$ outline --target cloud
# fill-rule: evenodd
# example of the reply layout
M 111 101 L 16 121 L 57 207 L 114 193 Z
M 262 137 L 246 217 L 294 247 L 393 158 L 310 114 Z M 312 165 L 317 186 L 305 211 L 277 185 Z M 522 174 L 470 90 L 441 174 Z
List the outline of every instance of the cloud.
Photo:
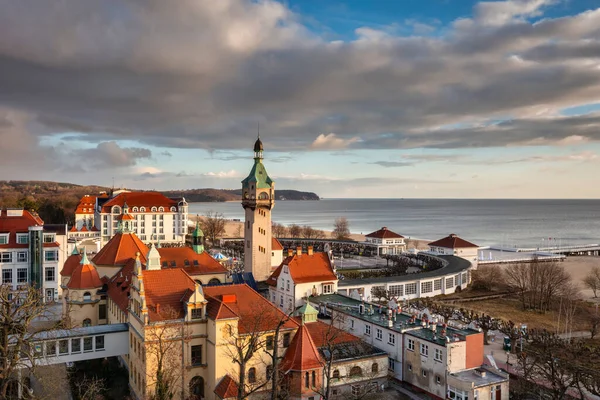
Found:
M 531 23 L 530 18 L 539 18 L 552 1 L 520 0 L 478 3 L 473 18 L 464 18 L 440 30 L 444 35 L 418 36 L 428 29 L 404 37 L 390 29 L 361 28 L 355 41 L 327 41 L 303 27 L 301 18 L 280 2 L 229 0 L 180 0 L 174 4 L 158 1 L 139 2 L 76 0 L 53 2 L 0 0 L 0 113 L 12 110 L 10 134 L 23 136 L 23 144 L 11 144 L 13 164 L 35 169 L 18 160 L 36 160 L 58 149 L 40 144 L 43 138 L 75 131 L 93 146 L 124 140 L 139 142 L 125 158 L 126 149 L 95 149 L 103 153 L 99 158 L 123 166 L 146 158 L 145 147 L 223 150 L 250 149 L 257 121 L 271 135 L 265 141 L 266 151 L 330 150 L 353 149 L 470 148 L 493 146 L 529 146 L 538 142 L 559 145 L 572 136 L 586 137 L 590 142 L 599 141 L 600 124 L 596 115 L 543 119 L 558 109 L 597 101 L 600 85 L 600 72 L 596 61 L 600 23 L 600 9 L 560 18 L 547 18 Z M 473 126 L 450 130 L 436 127 L 476 121 Z
M 383 167 L 398 167 L 413 166 L 414 164 L 410 162 L 387 161 L 386 161 L 375 161 L 377 162 L 373 162 L 370 164 L 379 165 Z
M 160 153 L 160 155 L 168 157 L 172 157 L 172 153 L 168 151 L 164 151 Z
M 311 147 L 314 149 L 324 149 L 328 150 L 337 149 L 344 149 L 354 143 L 358 142 L 360 140 L 357 138 L 353 138 L 345 139 L 337 137 L 335 133 L 330 133 L 328 134 L 320 134 L 313 142 Z
M 200 174 L 200 176 L 208 177 L 225 178 L 238 178 L 243 176 L 238 172 L 234 170 L 229 170 L 231 171 L 208 172 Z
M 73 155 L 83 163 L 95 168 L 118 168 L 132 166 L 136 165 L 139 160 L 148 159 L 153 155 L 149 149 L 135 147 L 125 148 L 120 147 L 115 141 L 99 143 L 95 148 L 74 151 Z

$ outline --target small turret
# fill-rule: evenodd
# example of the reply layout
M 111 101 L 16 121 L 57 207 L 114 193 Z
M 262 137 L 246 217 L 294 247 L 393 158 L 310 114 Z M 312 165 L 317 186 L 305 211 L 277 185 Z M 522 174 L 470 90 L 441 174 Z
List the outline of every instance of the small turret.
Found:
M 200 227 L 199 223 L 199 219 L 197 219 L 196 226 L 196 227 L 192 235 L 192 247 L 195 253 L 200 254 L 204 253 L 204 236 L 203 232 Z
M 158 251 L 154 246 L 155 245 L 151 244 L 150 243 L 149 250 L 146 257 L 147 261 L 147 270 L 160 270 L 161 268 L 160 259 L 160 255 Z

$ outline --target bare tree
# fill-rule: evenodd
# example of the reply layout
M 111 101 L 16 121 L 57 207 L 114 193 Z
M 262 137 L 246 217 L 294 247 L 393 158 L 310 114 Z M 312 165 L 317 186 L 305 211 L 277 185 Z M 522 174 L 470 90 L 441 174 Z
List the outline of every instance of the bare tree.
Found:
M 203 231 L 206 237 L 210 241 L 212 245 L 215 245 L 217 239 L 221 237 L 225 234 L 226 230 L 226 221 L 222 213 L 215 212 L 211 210 L 206 213 L 202 219 L 200 223 Z
M 149 364 L 156 366 L 153 372 L 147 374 L 148 381 L 146 387 L 154 385 L 154 392 L 147 395 L 151 400 L 169 400 L 175 397 L 179 393 L 183 399 L 184 388 L 181 383 L 183 363 L 183 349 L 190 339 L 190 333 L 183 320 L 179 319 L 177 311 L 171 308 L 166 307 L 159 312 L 164 321 L 153 323 L 145 328 L 145 353 L 143 357 L 147 359 Z
M 314 233 L 314 239 L 325 239 L 326 237 L 326 233 L 322 230 L 315 230 Z
M 586 288 L 592 290 L 595 299 L 598 297 L 597 294 L 600 289 L 600 267 L 595 265 L 583 279 L 583 283 Z
M 288 227 L 288 229 L 290 237 L 294 238 L 298 238 L 301 236 L 303 229 L 302 227 L 296 224 L 293 224 Z
M 317 231 L 311 227 L 307 225 L 303 227 L 302 228 L 301 236 L 306 239 L 315 239 L 317 235 Z
M 287 228 L 284 225 L 274 222 L 272 224 L 272 233 L 274 237 L 278 238 L 285 237 L 287 232 Z
M 340 217 L 335 219 L 334 224 L 334 228 L 332 234 L 333 238 L 340 240 L 347 240 L 350 236 L 349 223 L 346 217 Z
M 40 289 L 28 285 L 17 291 L 13 291 L 10 285 L 0 285 L 0 398 L 6 398 L 11 387 L 23 387 L 23 383 L 19 379 L 18 371 L 25 371 L 30 375 L 36 376 L 36 368 L 40 360 L 40 354 L 36 350 L 36 336 L 43 332 L 46 332 L 63 327 L 61 319 L 54 315 L 43 301 L 44 299 Z
M 106 390 L 105 383 L 103 379 L 94 377 L 90 378 L 84 376 L 84 378 L 75 382 L 74 384 L 75 388 L 75 392 L 74 395 L 76 399 L 81 400 L 96 400 L 104 398 L 102 394 Z
M 492 291 L 502 284 L 503 278 L 502 271 L 499 267 L 495 266 L 481 266 L 476 270 L 472 270 L 472 281 L 470 287 L 473 289 L 485 291 Z

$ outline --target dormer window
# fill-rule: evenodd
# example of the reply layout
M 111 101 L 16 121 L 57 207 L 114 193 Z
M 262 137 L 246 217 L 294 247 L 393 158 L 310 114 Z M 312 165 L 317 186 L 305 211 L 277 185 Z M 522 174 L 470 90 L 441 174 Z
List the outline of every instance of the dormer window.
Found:
M 164 207 L 160 206 L 162 207 L 159 207 L 158 211 L 160 212 L 164 212 Z
M 138 211 L 138 207 L 134 207 L 132 208 L 132 212 L 133 212 L 137 213 Z
M 287 275 L 288 271 L 288 266 L 286 265 L 284 265 L 283 269 L 284 273 L 286 273 Z
M 191 310 L 191 319 L 195 320 L 198 319 L 202 319 L 202 308 L 196 308 Z
M 176 212 L 176 209 L 173 205 L 170 209 L 171 212 Z
M 140 207 L 140 212 L 145 213 L 143 212 L 147 212 L 146 211 L 145 207 Z
M 121 210 L 119 206 L 114 206 L 113 205 L 111 213 L 112 212 L 114 214 L 120 214 Z
M 157 208 L 156 207 L 152 207 L 151 210 L 151 212 L 157 212 Z

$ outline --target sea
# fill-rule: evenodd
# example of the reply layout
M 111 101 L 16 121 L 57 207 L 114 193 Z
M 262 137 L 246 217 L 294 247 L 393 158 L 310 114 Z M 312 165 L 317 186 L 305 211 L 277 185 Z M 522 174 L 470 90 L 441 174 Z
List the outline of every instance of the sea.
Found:
M 551 247 L 600 243 L 600 200 L 537 200 L 505 199 L 497 200 L 475 199 L 324 199 L 317 201 L 277 201 L 272 212 L 272 221 L 283 224 L 308 225 L 316 229 L 332 230 L 336 217 L 347 217 L 351 233 L 368 234 L 384 226 L 406 237 L 434 240 L 444 237 L 451 233 L 482 246 L 525 247 Z M 207 203 L 189 203 L 189 214 L 204 214 L 209 211 L 221 213 L 228 219 L 244 220 L 244 211 L 239 202 Z

